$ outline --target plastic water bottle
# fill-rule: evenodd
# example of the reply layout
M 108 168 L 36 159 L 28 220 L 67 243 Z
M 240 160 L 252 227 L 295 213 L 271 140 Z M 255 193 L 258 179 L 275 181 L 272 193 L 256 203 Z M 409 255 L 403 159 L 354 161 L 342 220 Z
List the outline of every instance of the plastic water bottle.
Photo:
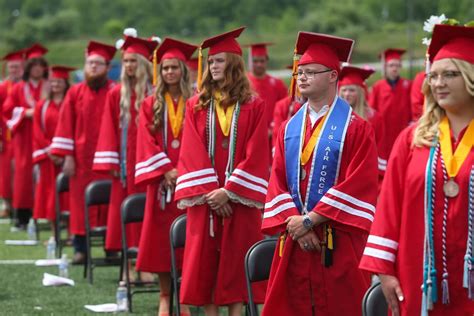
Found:
M 56 248 L 56 244 L 55 240 L 53 236 L 51 236 L 48 241 L 47 246 L 47 251 L 46 258 L 49 259 L 55 259 L 56 255 L 55 254 Z
M 69 277 L 68 272 L 68 263 L 67 254 L 62 254 L 62 256 L 59 265 L 59 276 L 62 277 L 67 278 Z
M 31 240 L 37 240 L 36 227 L 35 223 L 33 218 L 31 218 L 28 223 L 27 228 L 28 239 Z
M 117 289 L 116 295 L 117 305 L 117 312 L 127 312 L 128 310 L 128 304 L 127 289 L 124 281 L 120 281 L 119 286 Z

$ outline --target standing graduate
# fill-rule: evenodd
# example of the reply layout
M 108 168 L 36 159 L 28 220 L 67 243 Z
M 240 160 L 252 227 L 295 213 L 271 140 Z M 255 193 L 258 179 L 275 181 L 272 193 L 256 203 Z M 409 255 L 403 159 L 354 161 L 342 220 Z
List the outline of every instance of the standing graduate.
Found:
M 0 198 L 3 199 L 4 204 L 4 208 L 1 213 L 0 217 L 5 217 L 10 215 L 10 206 L 12 195 L 12 169 L 13 149 L 11 143 L 11 133 L 3 119 L 3 105 L 8 96 L 11 94 L 14 84 L 21 81 L 23 73 L 25 50 L 20 50 L 18 51 L 11 52 L 1 58 L 5 65 L 8 75 L 0 84 L 0 117 L 2 117 L 0 120 Z
M 32 156 L 33 148 L 32 144 L 33 134 L 33 120 L 34 108 L 37 102 L 47 97 L 49 90 L 46 79 L 48 78 L 48 66 L 46 61 L 43 56 L 48 50 L 39 44 L 35 44 L 25 50 L 26 63 L 22 81 L 14 85 L 11 93 L 8 97 L 3 106 L 4 113 L 7 118 L 7 125 L 12 134 L 12 142 L 14 157 L 14 170 L 12 206 L 16 215 L 16 227 L 25 228 L 32 214 L 32 210 L 34 202 L 33 194 L 34 190 L 33 183 L 33 167 Z
M 413 121 L 417 121 L 423 113 L 424 101 L 424 96 L 422 91 L 422 87 L 425 80 L 426 75 L 425 70 L 418 72 L 413 80 L 410 95 L 411 104 L 412 118 Z
M 35 187 L 35 200 L 33 212 L 34 219 L 46 219 L 50 221 L 52 226 L 52 231 L 55 232 L 56 206 L 56 178 L 60 171 L 60 159 L 52 155 L 50 146 L 58 123 L 59 113 L 66 93 L 70 86 L 69 79 L 69 73 L 76 69 L 66 66 L 52 66 L 49 79 L 50 91 L 48 98 L 37 103 L 33 118 L 33 163 L 39 166 L 39 171 L 38 180 Z
M 380 157 L 389 157 L 391 151 L 396 138 L 403 129 L 408 126 L 412 119 L 410 94 L 411 90 L 411 84 L 409 80 L 401 77 L 400 73 L 402 65 L 401 58 L 405 51 L 402 49 L 390 48 L 381 53 L 383 72 L 384 78 L 379 80 L 373 85 L 369 98 L 369 105 L 378 113 L 385 128 L 383 134 L 381 141 L 380 152 Z M 381 162 L 386 164 L 386 161 Z
M 299 32 L 296 48 L 297 54 L 302 54 L 296 74 L 299 91 L 308 100 L 300 109 L 279 131 L 266 201 L 262 232 L 269 235 L 279 235 L 271 270 L 266 298 L 262 315 L 357 315 L 364 294 L 370 284 L 369 275 L 358 269 L 358 265 L 374 215 L 377 192 L 377 156 L 373 130 L 369 123 L 355 114 L 349 104 L 337 96 L 337 82 L 340 71 L 340 62 L 345 62 L 349 59 L 353 44 L 353 40 L 315 33 Z
M 111 61 L 116 51 L 115 47 L 98 42 L 92 41 L 87 46 L 84 71 L 85 81 L 77 84 L 70 88 L 63 102 L 59 117 L 59 122 L 51 146 L 51 154 L 64 157 L 63 172 L 69 177 L 70 191 L 70 230 L 74 237 L 73 241 L 75 253 L 73 263 L 84 263 L 86 249 L 85 226 L 85 217 L 84 212 L 85 206 L 84 195 L 87 185 L 92 181 L 104 178 L 104 176 L 93 172 L 92 168 L 95 150 L 99 135 L 100 119 L 104 111 L 107 92 L 115 85 L 107 76 Z M 89 213 L 91 226 L 104 225 L 106 218 L 106 212 L 99 212 L 99 208 L 91 208 Z
M 150 58 L 158 42 L 131 36 L 127 36 L 121 48 L 122 52 L 122 67 L 120 79 L 120 83 L 113 87 L 108 93 L 102 117 L 100 130 L 93 163 L 93 170 L 101 172 L 109 172 L 113 177 L 110 204 L 109 204 L 105 245 L 106 250 L 113 251 L 120 251 L 122 247 L 121 214 L 121 204 L 126 197 L 131 194 L 146 191 L 144 186 L 139 187 L 135 186 L 135 164 L 137 144 L 137 137 L 138 115 L 143 100 L 152 93 L 152 67 Z M 126 227 L 128 247 L 138 247 L 141 228 L 141 224 L 130 224 Z
M 156 89 L 154 95 L 146 98 L 140 110 L 138 134 L 137 161 L 135 171 L 135 180 L 137 184 L 148 184 L 145 214 L 137 261 L 137 270 L 158 273 L 160 288 L 160 300 L 158 316 L 168 315 L 169 307 L 169 297 L 171 281 L 170 273 L 171 269 L 171 253 L 169 235 L 170 227 L 173 221 L 185 212 L 177 208 L 177 203 L 172 200 L 177 178 L 177 168 L 179 153 L 182 148 L 182 132 L 184 123 L 185 103 L 192 95 L 190 75 L 186 63 L 198 46 L 193 45 L 170 38 L 166 38 L 155 53 L 154 59 L 159 63 Z M 189 315 L 189 310 L 182 305 L 182 312 Z M 178 257 L 178 265 L 182 263 L 182 252 Z M 192 146 L 188 149 L 192 155 Z
M 474 27 L 436 25 L 428 51 L 431 65 L 423 90 L 426 97 L 426 109 L 417 124 L 405 129 L 398 138 L 389 161 L 375 218 L 360 267 L 379 275 L 385 297 L 394 315 L 474 315 L 474 254 L 473 250 L 474 222 L 474 57 Z
M 236 39 L 244 29 L 243 27 L 205 40 L 201 46 L 202 49 L 209 48 L 206 68 L 199 95 L 188 100 L 182 144 L 178 166 L 178 175 L 175 197 L 180 208 L 187 209 L 187 226 L 181 290 L 181 302 L 185 304 L 204 306 L 206 315 L 217 315 L 219 306 L 228 306 L 230 316 L 240 315 L 243 304 L 247 299 L 247 295 L 243 262 L 246 252 L 254 243 L 263 238 L 260 229 L 263 204 L 267 190 L 268 166 L 268 126 L 265 117 L 265 106 L 263 101 L 251 93 L 249 82 L 245 74 L 241 48 Z M 263 301 L 263 287 L 256 291 L 256 301 Z

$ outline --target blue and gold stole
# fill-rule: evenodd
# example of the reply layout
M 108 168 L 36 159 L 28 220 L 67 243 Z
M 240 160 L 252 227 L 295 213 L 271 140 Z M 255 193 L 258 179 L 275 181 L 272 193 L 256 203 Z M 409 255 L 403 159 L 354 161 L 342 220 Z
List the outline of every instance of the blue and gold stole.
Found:
M 314 153 L 312 158 L 306 197 L 303 204 L 300 189 L 300 168 L 302 167 L 300 161 L 305 138 L 305 130 L 306 118 L 308 114 L 308 103 L 305 103 L 293 117 L 289 121 L 285 129 L 284 140 L 286 171 L 286 175 L 289 192 L 296 206 L 301 214 L 305 214 L 312 210 L 328 190 L 335 185 L 339 171 L 345 137 L 352 113 L 352 108 L 343 99 L 336 97 L 330 108 L 320 134 L 317 140 Z

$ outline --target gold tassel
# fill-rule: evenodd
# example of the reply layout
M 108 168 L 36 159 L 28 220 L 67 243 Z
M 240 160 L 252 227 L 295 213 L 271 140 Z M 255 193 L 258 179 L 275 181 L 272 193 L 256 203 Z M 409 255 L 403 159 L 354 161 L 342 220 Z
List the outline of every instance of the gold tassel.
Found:
M 203 48 L 199 47 L 198 56 L 198 66 L 197 83 L 197 89 L 199 93 L 201 91 L 202 79 L 203 74 L 202 67 L 202 60 L 203 58 L 202 53 L 202 49 Z
M 329 224 L 327 227 L 327 247 L 329 250 L 333 250 L 334 249 L 333 240 L 333 235 L 332 228 Z
M 156 48 L 153 54 L 153 86 L 156 86 L 157 84 L 157 71 L 158 73 L 157 64 L 157 56 L 156 54 L 157 50 Z
M 293 61 L 292 76 L 290 84 L 290 94 L 291 100 L 294 100 L 295 94 L 297 89 L 296 84 L 296 79 L 294 75 L 295 74 L 297 70 L 298 64 L 299 59 L 297 55 L 297 50 L 295 45 L 294 52 Z
M 279 256 L 282 257 L 284 248 L 284 244 L 286 240 L 286 232 L 282 234 L 279 239 L 280 239 L 279 242 Z

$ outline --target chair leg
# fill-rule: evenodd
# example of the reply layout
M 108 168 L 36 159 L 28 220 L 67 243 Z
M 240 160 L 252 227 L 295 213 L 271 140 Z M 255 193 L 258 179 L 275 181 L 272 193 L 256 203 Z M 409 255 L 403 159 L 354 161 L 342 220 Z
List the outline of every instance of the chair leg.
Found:
M 172 275 L 172 281 L 170 285 L 170 290 L 169 294 L 170 298 L 169 307 L 169 315 L 173 315 L 173 311 L 174 305 L 173 307 L 174 301 L 174 279 Z
M 92 263 L 93 261 L 91 253 L 92 253 L 91 248 L 91 241 L 90 236 L 87 232 L 86 239 L 86 254 L 87 272 L 88 280 L 89 284 L 93 284 L 93 274 L 92 276 L 93 270 Z

